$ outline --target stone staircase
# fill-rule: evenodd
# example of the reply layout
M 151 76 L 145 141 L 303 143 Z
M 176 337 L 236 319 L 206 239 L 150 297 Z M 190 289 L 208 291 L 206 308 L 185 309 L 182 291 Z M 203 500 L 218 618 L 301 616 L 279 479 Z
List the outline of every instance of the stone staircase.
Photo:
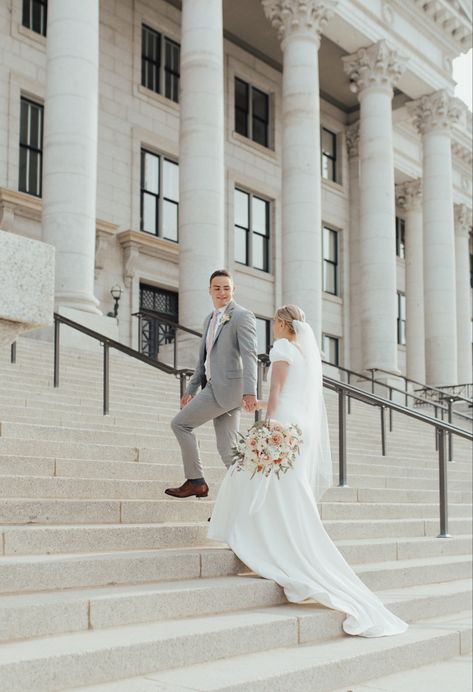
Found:
M 216 452 L 211 425 L 201 428 L 200 442 L 211 492 L 207 500 L 174 500 L 162 494 L 166 486 L 182 482 L 180 454 L 168 424 L 178 407 L 178 380 L 118 354 L 111 356 L 111 416 L 101 416 L 101 355 L 70 349 L 61 351 L 61 388 L 52 389 L 52 346 L 39 341 L 19 339 L 16 365 L 10 365 L 8 348 L 0 353 L 0 687 L 3 692 L 36 692 L 69 689 L 140 691 L 324 692 L 471 651 L 471 449 L 466 441 L 455 440 L 455 463 L 449 465 L 450 539 L 438 539 L 437 459 L 432 428 L 395 414 L 386 457 L 380 455 L 379 410 L 353 402 L 348 422 L 348 488 L 330 488 L 320 508 L 328 532 L 360 576 L 396 614 L 413 624 L 404 636 L 369 640 L 344 636 L 341 630 L 343 615 L 314 604 L 288 605 L 279 586 L 250 574 L 229 549 L 206 539 L 207 521 L 224 468 Z M 337 400 L 328 390 L 326 396 L 335 462 L 337 458 Z M 246 415 L 243 428 L 252 422 Z

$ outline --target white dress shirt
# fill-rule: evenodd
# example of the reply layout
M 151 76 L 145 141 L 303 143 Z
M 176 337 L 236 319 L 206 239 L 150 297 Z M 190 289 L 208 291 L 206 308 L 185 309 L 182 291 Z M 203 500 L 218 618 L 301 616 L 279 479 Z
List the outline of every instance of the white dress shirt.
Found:
M 220 325 L 227 306 L 226 306 L 214 311 L 211 320 L 209 324 L 209 330 L 207 333 L 207 341 L 206 346 L 207 350 L 205 364 L 205 370 L 207 381 L 211 380 L 210 366 L 209 359 L 215 336 L 216 335 Z M 216 316 L 216 320 L 214 332 L 212 338 L 210 338 L 210 331 L 212 327 L 212 320 L 215 314 Z

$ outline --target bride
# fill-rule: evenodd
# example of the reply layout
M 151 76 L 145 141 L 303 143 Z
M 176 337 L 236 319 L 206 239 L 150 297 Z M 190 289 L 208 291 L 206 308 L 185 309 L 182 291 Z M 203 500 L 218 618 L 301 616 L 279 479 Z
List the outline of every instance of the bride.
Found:
M 302 431 L 301 451 L 292 469 L 278 478 L 274 473 L 267 477 L 257 473 L 252 479 L 248 471 L 229 468 L 218 493 L 208 532 L 210 538 L 227 543 L 237 556 L 254 572 L 281 585 L 288 600 L 297 603 L 310 599 L 347 614 L 343 624 L 344 631 L 351 635 L 374 637 L 399 634 L 407 630 L 407 624 L 391 613 L 357 576 L 342 556 L 326 532 L 321 521 L 316 502 L 332 483 L 332 469 L 327 420 L 322 390 L 322 366 L 319 350 L 311 327 L 306 323 L 303 311 L 295 305 L 287 305 L 277 310 L 273 326 L 275 342 L 270 354 L 271 367 L 269 371 L 270 391 L 265 416 L 285 424 L 297 424 Z M 267 402 L 258 402 L 259 409 L 265 407 Z

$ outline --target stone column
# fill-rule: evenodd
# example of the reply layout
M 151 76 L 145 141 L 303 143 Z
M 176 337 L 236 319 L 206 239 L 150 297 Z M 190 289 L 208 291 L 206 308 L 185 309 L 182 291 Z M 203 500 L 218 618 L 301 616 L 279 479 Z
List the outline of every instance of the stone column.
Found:
M 396 277 L 394 176 L 391 104 L 394 86 L 404 70 L 405 62 L 384 40 L 343 59 L 345 72 L 349 75 L 352 91 L 357 92 L 360 103 L 359 168 L 360 205 L 359 264 L 361 278 L 360 297 L 363 369 L 382 368 L 398 374 L 396 326 Z
M 180 203 L 179 214 L 179 311 L 180 322 L 186 326 L 201 328 L 203 318 L 210 309 L 208 290 L 209 277 L 213 271 L 224 267 L 225 229 L 224 120 L 223 38 L 222 15 L 222 0 L 183 0 L 182 6 L 180 79 L 179 184 Z
M 320 132 L 318 54 L 321 33 L 336 4 L 333 0 L 263 0 L 264 13 L 278 31 L 283 52 L 282 151 L 282 297 L 284 303 L 295 303 L 303 308 L 317 338 L 320 343 L 322 327 L 321 183 L 320 158 Z
M 459 204 L 454 207 L 455 217 L 455 243 L 456 265 L 456 295 L 457 317 L 458 375 L 458 384 L 471 383 L 472 377 L 471 311 L 471 292 L 469 271 L 469 235 L 472 224 L 472 211 L 463 204 Z
M 451 148 L 450 127 L 459 116 L 458 103 L 443 90 L 407 104 L 408 112 L 413 116 L 415 124 L 422 135 L 423 147 L 423 230 L 426 375 L 427 383 L 434 386 L 457 384 L 457 335 L 455 269 L 455 250 Z
M 406 313 L 407 377 L 425 383 L 425 353 L 424 342 L 425 336 L 424 323 L 423 271 L 422 185 L 421 179 L 417 179 L 396 185 L 396 192 L 397 204 L 405 213 L 406 255 L 405 263 L 406 273 Z
M 48 4 L 47 61 L 44 138 L 43 189 L 43 240 L 56 248 L 56 279 L 55 298 L 56 306 L 64 306 L 91 313 L 100 314 L 94 292 L 94 268 L 96 225 L 96 180 L 97 156 L 99 9 L 97 0 L 51 0 Z
M 350 340 L 350 369 L 359 372 L 363 369 L 362 356 L 361 321 L 360 308 L 360 270 L 359 243 L 360 199 L 359 176 L 359 121 L 347 128 L 346 136 L 349 172 L 349 229 L 348 236 L 349 258 L 349 318 Z

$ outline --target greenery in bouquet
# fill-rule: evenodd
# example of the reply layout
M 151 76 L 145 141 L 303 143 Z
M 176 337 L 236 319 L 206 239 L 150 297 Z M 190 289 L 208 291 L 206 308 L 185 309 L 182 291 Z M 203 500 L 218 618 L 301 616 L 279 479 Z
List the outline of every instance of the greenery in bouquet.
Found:
M 302 441 L 302 433 L 299 427 L 293 424 L 285 426 L 274 420 L 264 420 L 256 423 L 249 429 L 246 435 L 239 433 L 239 439 L 232 449 L 235 470 L 240 471 L 245 470 L 251 473 L 251 478 L 260 473 L 267 477 L 274 472 L 278 478 L 294 466 Z

